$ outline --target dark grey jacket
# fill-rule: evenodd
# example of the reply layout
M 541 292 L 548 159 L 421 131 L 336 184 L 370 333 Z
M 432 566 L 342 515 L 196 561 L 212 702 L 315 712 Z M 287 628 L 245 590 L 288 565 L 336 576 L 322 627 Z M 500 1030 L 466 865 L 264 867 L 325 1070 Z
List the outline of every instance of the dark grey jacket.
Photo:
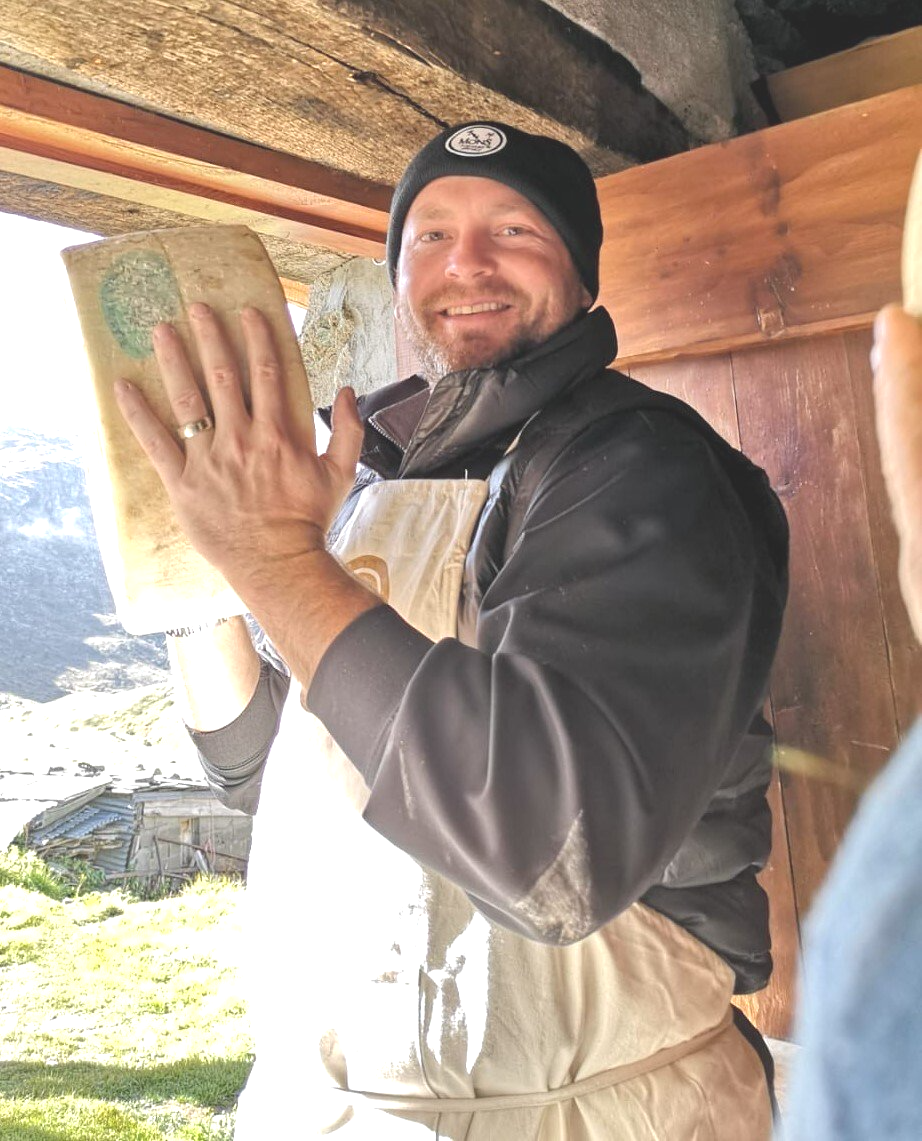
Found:
M 325 653 L 306 700 L 362 774 L 371 790 L 366 821 L 410 855 L 461 886 L 486 916 L 532 939 L 564 943 L 586 936 L 638 899 L 675 920 L 720 954 L 734 968 L 740 993 L 764 986 L 771 969 L 766 900 L 754 877 L 769 855 L 771 829 L 765 793 L 770 774 L 770 736 L 761 714 L 786 596 L 787 526 L 766 478 L 685 405 L 605 368 L 617 351 L 613 326 L 605 310 L 593 311 L 511 366 L 447 375 L 431 393 L 415 378 L 365 399 L 366 437 L 359 487 L 377 478 L 488 478 L 491 488 L 466 560 L 457 637 L 434 644 L 383 605 L 353 621 Z M 278 664 L 266 664 L 257 694 L 237 722 L 213 733 L 194 733 L 209 778 L 226 803 L 252 809 L 287 682 Z M 582 895 L 576 928 L 569 892 Z M 337 523 L 341 526 L 354 506 L 354 494 Z

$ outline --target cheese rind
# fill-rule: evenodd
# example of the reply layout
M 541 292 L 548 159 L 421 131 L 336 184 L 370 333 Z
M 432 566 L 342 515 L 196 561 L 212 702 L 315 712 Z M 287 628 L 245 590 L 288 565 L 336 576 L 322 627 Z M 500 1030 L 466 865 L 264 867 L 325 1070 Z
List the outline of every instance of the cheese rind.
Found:
M 221 575 L 195 551 L 179 527 L 162 484 L 117 408 L 112 387 L 122 377 L 137 386 L 166 426 L 176 427 L 152 350 L 151 333 L 157 323 L 168 320 L 178 331 L 208 403 L 201 367 L 189 324 L 188 305 L 203 301 L 215 310 L 245 370 L 245 357 L 239 314 L 244 307 L 260 308 L 269 321 L 282 362 L 291 421 L 303 438 L 314 441 L 313 410 L 303 363 L 281 286 L 257 234 L 242 226 L 205 226 L 133 234 L 70 248 L 63 253 L 82 328 L 91 373 L 97 417 L 96 446 L 87 457 L 87 479 L 101 553 L 118 617 L 127 631 L 138 634 L 196 625 L 246 611 Z M 243 376 L 244 394 L 249 395 L 248 376 Z

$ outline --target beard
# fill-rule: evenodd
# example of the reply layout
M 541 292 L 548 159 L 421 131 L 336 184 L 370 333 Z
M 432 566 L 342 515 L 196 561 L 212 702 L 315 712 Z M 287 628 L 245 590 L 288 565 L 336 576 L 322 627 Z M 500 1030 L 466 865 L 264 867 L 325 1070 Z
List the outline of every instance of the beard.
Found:
M 472 369 L 488 369 L 509 362 L 541 344 L 560 328 L 569 323 L 579 310 L 579 297 L 575 294 L 572 310 L 565 319 L 549 330 L 547 313 L 541 310 L 530 319 L 523 318 L 499 340 L 474 327 L 469 331 L 460 330 L 451 336 L 444 335 L 439 328 L 439 314 L 444 309 L 469 303 L 469 299 L 448 290 L 427 300 L 418 315 L 402 304 L 397 307 L 397 320 L 414 355 L 419 375 L 431 385 L 449 373 Z M 501 301 L 522 312 L 527 312 L 531 299 L 519 291 L 506 286 L 492 296 L 481 287 L 477 292 L 477 301 Z

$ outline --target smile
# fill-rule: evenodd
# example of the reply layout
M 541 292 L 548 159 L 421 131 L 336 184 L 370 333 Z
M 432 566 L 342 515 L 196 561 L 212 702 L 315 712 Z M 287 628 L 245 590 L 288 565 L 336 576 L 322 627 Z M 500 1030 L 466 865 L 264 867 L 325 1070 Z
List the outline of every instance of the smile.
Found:
M 492 301 L 466 305 L 453 306 L 446 308 L 441 311 L 443 315 L 449 317 L 470 315 L 488 312 L 495 312 L 510 308 L 507 304 L 502 302 Z

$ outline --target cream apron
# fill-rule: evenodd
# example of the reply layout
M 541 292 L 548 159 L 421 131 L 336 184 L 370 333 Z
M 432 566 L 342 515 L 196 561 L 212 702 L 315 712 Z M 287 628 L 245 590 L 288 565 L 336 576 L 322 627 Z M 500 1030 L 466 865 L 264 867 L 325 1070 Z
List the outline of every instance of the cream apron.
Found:
M 440 1137 L 469 1141 L 591 1141 L 614 1138 L 650 1141 L 761 1141 L 771 1135 L 771 1119 L 764 1072 L 754 1051 L 729 1021 L 733 973 L 713 952 L 663 916 L 636 904 L 595 934 L 568 948 L 533 943 L 487 921 L 452 883 L 425 869 L 367 825 L 361 815 L 369 794 L 363 780 L 316 719 L 304 711 L 294 684 L 266 771 L 256 818 L 247 894 L 251 943 L 248 988 L 257 1059 L 238 1111 L 236 1141 L 340 1135 L 347 1141 Z M 334 550 L 337 556 L 374 587 L 404 618 L 434 640 L 454 636 L 464 560 L 488 490 L 482 481 L 383 481 L 366 487 Z M 369 661 L 368 670 L 387 669 L 387 662 Z

